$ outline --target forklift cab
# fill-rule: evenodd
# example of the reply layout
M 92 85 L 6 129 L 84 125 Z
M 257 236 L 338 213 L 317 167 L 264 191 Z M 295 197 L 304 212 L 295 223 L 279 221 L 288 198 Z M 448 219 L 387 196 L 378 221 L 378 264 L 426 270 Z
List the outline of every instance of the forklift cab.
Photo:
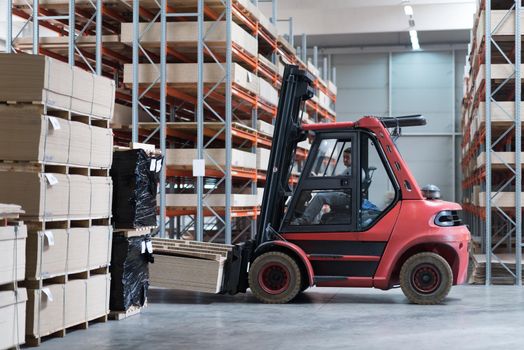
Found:
M 400 188 L 387 162 L 383 151 L 372 133 L 363 130 L 311 132 L 314 142 L 302 172 L 299 182 L 289 203 L 285 218 L 279 232 L 330 232 L 342 231 L 349 232 L 364 231 L 372 226 L 397 203 L 400 197 Z

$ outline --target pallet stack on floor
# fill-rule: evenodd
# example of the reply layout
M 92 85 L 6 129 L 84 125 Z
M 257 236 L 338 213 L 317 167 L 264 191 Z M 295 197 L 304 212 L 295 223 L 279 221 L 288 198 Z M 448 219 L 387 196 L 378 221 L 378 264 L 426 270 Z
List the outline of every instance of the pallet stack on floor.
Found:
M 516 161 L 521 150 L 516 151 L 522 141 L 522 124 L 524 109 L 518 90 L 522 90 L 522 73 L 520 82 L 515 80 L 517 71 L 522 71 L 522 64 L 514 64 L 522 52 L 516 44 L 522 45 L 523 25 L 520 26 L 520 33 L 516 32 L 516 14 L 514 1 L 487 1 L 481 0 L 475 15 L 467 64 L 465 69 L 464 96 L 462 103 L 462 121 L 463 139 L 462 143 L 463 203 L 467 223 L 470 227 L 473 235 L 473 251 L 472 260 L 473 266 L 472 283 L 481 284 L 486 283 L 486 266 L 489 252 L 491 259 L 492 278 L 488 283 L 499 284 L 516 283 L 516 271 L 524 266 L 516 266 L 517 253 L 522 250 L 522 242 L 516 242 L 516 213 L 522 210 L 522 203 L 517 203 L 516 196 L 517 184 L 523 180 L 517 178 L 517 169 L 522 168 L 524 153 L 520 153 L 521 159 Z M 489 230 L 485 229 L 488 212 L 490 216 Z M 486 189 L 489 180 L 492 193 Z M 520 126 L 517 120 L 518 116 L 521 120 Z M 520 116 L 516 113 L 520 107 Z M 491 203 L 487 203 L 487 194 Z M 524 198 L 524 191 L 520 197 Z
M 0 313 L 0 349 L 5 349 L 17 347 L 25 342 L 25 326 L 27 293 L 26 289 L 18 285 L 25 277 L 25 252 L 27 232 L 27 228 L 22 221 L 19 220 L 19 215 L 23 213 L 20 206 L 0 203 Z
M 108 272 L 112 236 L 111 217 L 112 182 L 108 172 L 111 166 L 113 142 L 109 121 L 113 113 L 115 85 L 113 80 L 98 76 L 48 57 L 33 55 L 3 54 L 0 58 L 0 126 L 0 199 L 21 205 L 26 212 L 22 216 L 27 226 L 26 268 L 24 285 L 27 289 L 26 344 L 39 345 L 42 338 L 53 334 L 63 336 L 70 327 L 87 327 L 91 320 L 107 320 L 110 278 Z

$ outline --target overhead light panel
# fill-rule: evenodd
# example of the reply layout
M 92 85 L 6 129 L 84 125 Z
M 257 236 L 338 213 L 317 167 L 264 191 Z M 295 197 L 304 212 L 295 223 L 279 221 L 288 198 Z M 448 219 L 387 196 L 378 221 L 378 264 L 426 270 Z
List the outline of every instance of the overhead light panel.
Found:
M 411 44 L 413 50 L 420 50 L 420 44 L 419 44 L 417 31 L 415 29 L 411 29 L 409 32 Z
M 411 5 L 404 5 L 404 11 L 406 16 L 413 16 L 414 14 L 413 9 Z

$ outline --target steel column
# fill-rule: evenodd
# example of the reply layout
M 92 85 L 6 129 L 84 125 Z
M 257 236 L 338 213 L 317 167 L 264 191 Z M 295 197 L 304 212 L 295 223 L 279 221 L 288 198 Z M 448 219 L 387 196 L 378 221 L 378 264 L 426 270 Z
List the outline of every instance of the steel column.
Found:
M 225 190 L 226 194 L 225 203 L 225 244 L 231 244 L 232 237 L 231 210 L 232 178 L 231 170 L 232 144 L 232 82 L 231 78 L 232 62 L 232 40 L 231 36 L 232 16 L 232 0 L 226 0 L 226 69 L 225 110 L 225 128 L 226 166 Z M 276 24 L 276 13 L 274 9 L 275 21 Z
M 304 32 L 301 37 L 301 49 L 302 47 L 301 54 L 301 58 L 304 63 L 308 63 L 306 62 L 307 58 L 307 36 Z
M 522 286 L 522 269 L 521 265 L 522 257 L 522 212 L 521 197 L 522 187 L 521 183 L 522 177 L 521 154 L 522 150 L 521 139 L 522 134 L 521 113 L 521 0 L 516 0 L 515 3 L 515 184 L 516 182 L 515 191 L 515 227 L 516 231 L 515 236 L 515 245 L 516 285 Z
M 485 182 L 485 191 L 486 209 L 485 216 L 486 252 L 486 285 L 491 285 L 491 264 L 492 258 L 491 254 L 492 250 L 491 233 L 492 235 L 491 200 L 491 183 L 492 179 L 491 168 L 491 92 L 491 13 L 491 0 L 485 0 L 485 26 L 486 30 L 485 47 L 485 103 L 486 113 L 485 150 L 486 159 L 485 166 L 486 171 Z
M 138 142 L 138 119 L 139 113 L 139 88 L 138 84 L 139 80 L 139 51 L 140 23 L 139 10 L 140 12 L 140 5 L 139 0 L 133 0 L 133 31 L 132 54 L 133 69 L 132 104 L 132 142 Z
M 69 0 L 69 14 L 68 25 L 69 29 L 68 38 L 68 61 L 69 65 L 74 66 L 75 62 L 76 29 L 75 26 L 76 22 L 75 15 L 75 0 Z
M 33 44 L 33 54 L 37 55 L 39 52 L 39 0 L 33 0 L 33 13 L 32 17 L 33 23 L 33 36 L 32 40 Z
M 6 53 L 11 53 L 12 51 L 13 32 L 12 9 L 12 0 L 7 0 L 7 27 L 6 48 Z
M 161 20 L 160 61 L 160 126 L 160 148 L 162 155 L 166 156 L 166 89 L 167 85 L 166 76 L 167 52 L 167 46 L 166 37 L 167 25 L 166 10 L 167 4 L 166 0 L 161 0 L 160 16 Z M 166 199 L 166 167 L 164 163 L 161 169 L 159 185 L 159 204 L 160 208 L 159 219 L 159 225 L 160 237 L 165 237 Z
M 205 158 L 204 151 L 204 114 L 203 116 L 204 100 L 203 71 L 203 66 L 204 56 L 203 52 L 204 48 L 204 16 L 203 12 L 204 8 L 204 0 L 198 0 L 198 33 L 197 62 L 198 66 L 197 87 L 197 108 L 196 112 L 197 130 L 197 159 L 203 160 Z M 204 185 L 204 179 L 201 175 L 196 178 L 197 184 L 197 216 L 195 222 L 196 239 L 199 241 L 203 241 L 204 215 L 203 207 Z
M 96 65 L 95 70 L 97 75 L 102 75 L 102 0 L 96 0 L 96 10 L 95 8 L 96 14 L 96 50 L 95 54 L 96 56 Z

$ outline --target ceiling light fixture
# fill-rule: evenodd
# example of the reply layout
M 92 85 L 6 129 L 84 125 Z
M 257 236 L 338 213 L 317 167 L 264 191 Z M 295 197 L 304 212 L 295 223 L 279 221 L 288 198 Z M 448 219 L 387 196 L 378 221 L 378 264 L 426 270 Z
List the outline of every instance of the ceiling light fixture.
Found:
M 411 29 L 409 32 L 411 44 L 413 50 L 420 50 L 420 44 L 419 44 L 417 31 L 415 29 Z
M 404 11 L 406 16 L 413 16 L 414 14 L 413 9 L 411 5 L 404 5 Z

